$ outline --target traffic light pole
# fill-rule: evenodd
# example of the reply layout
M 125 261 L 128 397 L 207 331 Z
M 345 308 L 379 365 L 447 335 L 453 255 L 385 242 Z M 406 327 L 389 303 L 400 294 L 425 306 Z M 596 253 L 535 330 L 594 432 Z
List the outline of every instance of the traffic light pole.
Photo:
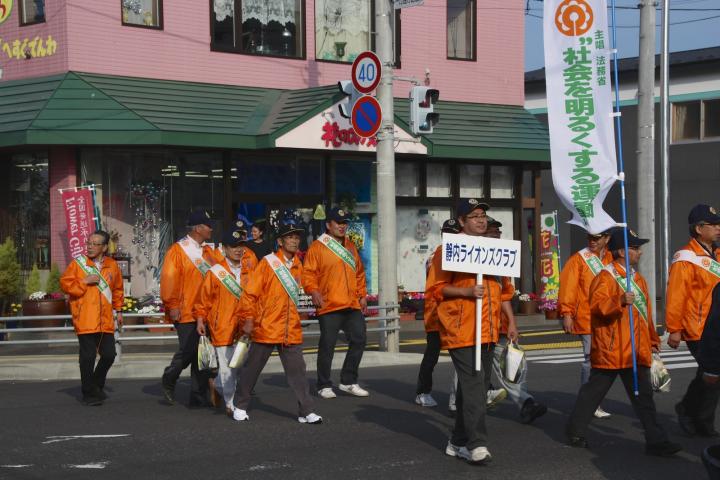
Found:
M 382 74 L 376 95 L 382 110 L 382 120 L 380 129 L 377 135 L 377 168 L 378 240 L 379 306 L 397 304 L 397 265 L 395 181 L 393 81 L 393 68 L 392 21 L 390 0 L 375 0 L 376 52 L 382 65 Z M 392 331 L 381 337 L 381 349 L 396 354 L 399 350 L 399 331 Z M 395 310 L 385 310 L 388 315 L 398 312 Z

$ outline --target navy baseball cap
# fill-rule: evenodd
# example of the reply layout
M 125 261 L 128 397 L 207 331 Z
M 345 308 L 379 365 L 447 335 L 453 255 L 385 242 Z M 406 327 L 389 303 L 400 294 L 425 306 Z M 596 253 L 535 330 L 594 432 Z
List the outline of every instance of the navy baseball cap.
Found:
M 720 223 L 720 216 L 715 208 L 704 204 L 698 204 L 692 208 L 688 216 L 688 221 L 689 225 L 695 225 L 699 223 L 705 223 L 715 225 Z
M 488 227 L 493 227 L 500 228 L 502 227 L 502 223 L 492 217 L 488 216 L 487 219 L 487 223 Z
M 306 231 L 302 228 L 301 228 L 294 224 L 283 224 L 279 227 L 277 237 L 279 238 L 293 233 L 297 233 L 301 235 Z
M 237 219 L 234 223 L 232 227 L 232 231 L 233 230 L 241 231 L 247 233 L 249 226 L 247 222 L 241 219 Z
M 469 198 L 467 199 L 461 199 L 457 206 L 456 211 L 456 216 L 459 217 L 467 215 L 476 209 L 482 209 L 486 212 L 490 208 L 488 204 L 479 202 L 476 198 Z
M 610 233 L 610 238 L 607 245 L 608 250 L 612 251 L 624 249 L 624 228 L 617 228 Z M 633 230 L 628 228 L 628 247 L 639 247 L 649 242 L 649 239 L 640 238 Z
M 206 211 L 202 210 L 196 210 L 189 215 L 187 225 L 190 226 L 202 225 L 206 225 L 212 228 L 214 226 L 214 222 Z
M 222 245 L 229 247 L 234 247 L 246 242 L 247 240 L 247 235 L 245 230 L 230 229 L 224 232 L 222 240 Z
M 347 223 L 350 219 L 350 213 L 342 208 L 338 207 L 334 207 L 328 212 L 327 217 L 327 221 L 334 221 L 338 223 Z
M 443 223 L 441 228 L 441 232 L 445 233 L 449 233 L 456 234 L 462 231 L 461 227 L 458 221 L 452 218 L 447 220 Z

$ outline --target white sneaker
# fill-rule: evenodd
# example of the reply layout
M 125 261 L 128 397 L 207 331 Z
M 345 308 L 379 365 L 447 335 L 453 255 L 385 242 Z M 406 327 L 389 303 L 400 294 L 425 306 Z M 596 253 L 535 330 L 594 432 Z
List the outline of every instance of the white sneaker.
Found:
M 470 464 L 481 465 L 489 462 L 492 458 L 490 453 L 486 447 L 477 447 L 469 451 L 466 447 L 460 447 L 457 452 L 457 457 L 461 458 L 465 460 Z
M 236 408 L 233 412 L 233 419 L 237 421 L 248 421 L 249 417 L 246 411 L 246 410 Z
M 437 406 L 437 403 L 431 395 L 423 393 L 416 396 L 415 403 L 423 407 L 433 407 Z
M 493 408 L 507 397 L 508 393 L 505 388 L 499 388 L 501 389 L 490 390 L 487 392 L 486 401 L 486 408 Z
M 453 457 L 457 457 L 459 453 L 459 450 L 465 447 L 460 447 L 455 445 L 449 440 L 446 447 L 445 451 L 446 455 Z
M 611 417 L 611 414 L 605 411 L 600 407 L 598 407 L 594 413 L 594 417 L 600 419 L 605 419 Z
M 369 392 L 361 387 L 357 384 L 346 385 L 344 384 L 339 384 L 338 388 L 342 391 L 358 397 L 369 397 Z
M 335 393 L 331 387 L 326 387 L 324 388 L 323 388 L 318 391 L 318 395 L 322 398 L 327 399 L 331 399 L 336 398 L 336 394 Z
M 306 424 L 321 424 L 323 420 L 322 417 L 314 413 L 311 413 L 304 417 L 302 416 L 298 417 L 298 419 L 299 423 Z

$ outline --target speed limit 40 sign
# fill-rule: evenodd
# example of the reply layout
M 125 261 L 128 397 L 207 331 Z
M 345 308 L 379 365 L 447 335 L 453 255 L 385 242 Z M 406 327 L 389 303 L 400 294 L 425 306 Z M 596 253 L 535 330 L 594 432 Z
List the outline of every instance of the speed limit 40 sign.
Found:
M 381 66 L 380 61 L 376 55 L 370 51 L 365 51 L 358 55 L 352 65 L 352 82 L 356 90 L 364 94 L 368 94 L 376 89 L 380 81 L 381 75 Z

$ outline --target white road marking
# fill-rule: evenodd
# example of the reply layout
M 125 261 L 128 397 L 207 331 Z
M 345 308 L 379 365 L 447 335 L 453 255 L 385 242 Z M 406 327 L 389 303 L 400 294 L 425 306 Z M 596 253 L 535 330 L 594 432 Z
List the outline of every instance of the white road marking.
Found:
M 48 444 L 67 441 L 71 440 L 82 439 L 88 439 L 109 438 L 126 437 L 131 435 L 129 434 L 113 434 L 111 435 L 83 435 L 61 436 L 48 436 L 45 438 L 49 439 L 41 443 L 44 444 Z
M 687 368 L 693 368 L 697 367 L 697 363 L 694 361 L 691 362 L 681 363 L 665 364 L 666 369 L 670 370 L 674 369 Z
M 17 465 L 0 465 L 0 468 L 26 468 L 34 466 L 31 464 L 19 464 Z
M 103 469 L 111 463 L 108 461 L 103 461 L 101 462 L 92 463 L 84 464 L 79 464 L 75 465 L 73 464 L 64 465 L 65 468 L 84 469 Z
M 532 361 L 543 360 L 557 359 L 570 358 L 578 358 L 582 359 L 583 355 L 582 353 L 574 353 L 570 354 L 560 354 L 550 355 L 532 356 L 528 356 L 527 359 Z
M 289 468 L 292 466 L 287 463 L 271 462 L 265 463 L 251 466 L 247 469 L 250 471 L 262 471 L 281 468 Z

